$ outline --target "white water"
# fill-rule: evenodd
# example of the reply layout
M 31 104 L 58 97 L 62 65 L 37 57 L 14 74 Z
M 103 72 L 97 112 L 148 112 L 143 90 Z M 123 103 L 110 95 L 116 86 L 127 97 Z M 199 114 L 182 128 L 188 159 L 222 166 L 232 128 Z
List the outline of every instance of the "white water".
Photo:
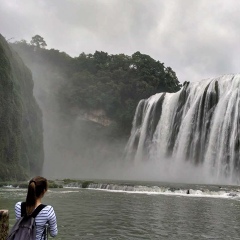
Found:
M 157 94 L 146 100 L 142 100 L 137 107 L 130 139 L 126 148 L 128 160 L 133 161 L 135 165 L 144 164 L 148 167 L 152 165 L 159 174 L 159 180 L 184 180 L 209 183 L 224 183 L 231 184 L 239 182 L 240 170 L 239 162 L 240 160 L 240 115 L 240 74 L 236 75 L 228 75 L 213 79 L 209 79 L 184 85 L 182 89 L 176 93 L 166 93 L 162 106 L 162 110 L 156 126 L 152 123 L 153 113 L 159 100 L 163 94 Z M 148 133 L 155 131 L 152 135 Z

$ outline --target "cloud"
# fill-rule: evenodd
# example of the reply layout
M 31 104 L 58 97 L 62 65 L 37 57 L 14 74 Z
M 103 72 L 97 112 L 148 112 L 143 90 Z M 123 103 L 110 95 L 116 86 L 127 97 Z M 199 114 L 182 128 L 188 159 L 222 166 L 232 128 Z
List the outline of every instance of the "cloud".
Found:
M 240 15 L 238 11 L 240 7 L 240 1 L 236 0 L 200 0 L 196 1 L 188 0 L 94 0 L 49 0 L 35 1 L 28 0 L 16 1 L 0 0 L 0 9 L 1 21 L 0 25 L 1 33 L 8 39 L 14 37 L 14 40 L 26 39 L 28 41 L 36 34 L 43 36 L 49 47 L 64 51 L 72 56 L 78 56 L 81 52 L 92 53 L 96 50 L 106 51 L 111 54 L 122 53 L 130 55 L 137 51 L 148 54 L 155 59 L 165 63 L 165 66 L 170 66 L 176 73 L 180 81 L 194 81 L 225 74 L 239 72 L 240 59 L 239 54 L 240 47 L 239 43 L 240 37 L 239 27 L 240 23 Z

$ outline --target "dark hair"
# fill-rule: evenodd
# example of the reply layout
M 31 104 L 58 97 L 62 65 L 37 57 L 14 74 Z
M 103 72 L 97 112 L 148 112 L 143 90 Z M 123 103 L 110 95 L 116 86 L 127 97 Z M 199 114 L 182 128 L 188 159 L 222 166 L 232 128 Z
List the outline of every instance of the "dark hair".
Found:
M 48 187 L 47 179 L 39 176 L 32 178 L 29 182 L 27 195 L 26 198 L 26 211 L 27 215 L 30 215 L 33 211 L 35 208 L 36 202 L 39 197 L 44 194 L 45 191 L 47 191 Z

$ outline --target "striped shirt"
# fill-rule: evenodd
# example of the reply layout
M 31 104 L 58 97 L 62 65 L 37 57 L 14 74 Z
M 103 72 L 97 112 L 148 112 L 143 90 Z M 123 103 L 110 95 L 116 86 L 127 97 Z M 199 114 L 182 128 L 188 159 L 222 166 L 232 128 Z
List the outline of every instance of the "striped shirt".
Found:
M 48 205 L 42 209 L 36 217 L 35 219 L 36 227 L 36 240 L 41 240 L 45 227 L 45 223 L 49 224 L 49 232 L 52 237 L 55 237 L 57 234 L 58 233 L 56 216 L 54 210 L 52 206 Z M 15 206 L 15 210 L 16 220 L 18 220 L 21 216 L 21 202 L 17 202 Z

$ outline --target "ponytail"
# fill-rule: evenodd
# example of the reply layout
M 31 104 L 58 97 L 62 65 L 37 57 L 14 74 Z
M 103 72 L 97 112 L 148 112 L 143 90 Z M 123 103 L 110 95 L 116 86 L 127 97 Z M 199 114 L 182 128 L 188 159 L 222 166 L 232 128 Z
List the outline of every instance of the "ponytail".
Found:
M 28 187 L 28 190 L 26 198 L 26 211 L 27 215 L 30 215 L 34 210 L 36 206 L 37 199 L 42 196 L 47 189 L 48 188 L 47 179 L 38 176 L 30 180 Z

